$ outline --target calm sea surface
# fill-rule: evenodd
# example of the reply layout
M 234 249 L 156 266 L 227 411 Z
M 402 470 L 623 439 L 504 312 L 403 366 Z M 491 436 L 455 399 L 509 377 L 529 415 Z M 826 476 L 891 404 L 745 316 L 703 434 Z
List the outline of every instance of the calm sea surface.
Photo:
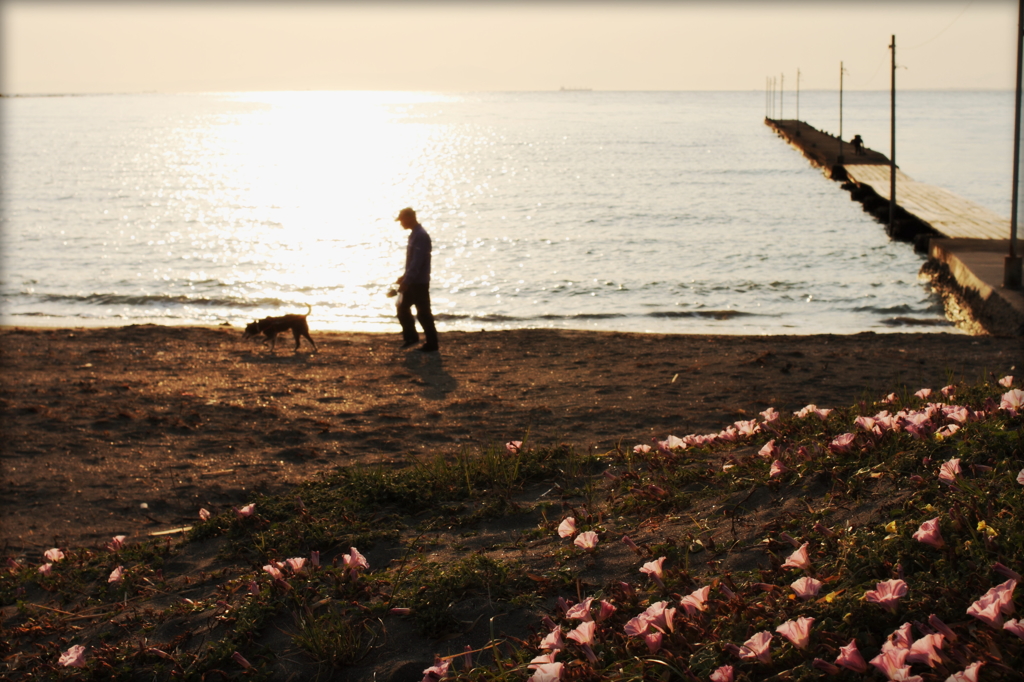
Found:
M 313 307 L 312 329 L 398 331 L 386 290 L 403 268 L 405 233 L 393 219 L 399 208 L 413 205 L 434 241 L 432 297 L 440 331 L 538 327 L 690 333 L 764 334 L 875 331 L 948 330 L 938 298 L 916 277 L 923 260 L 908 244 L 890 241 L 879 224 L 763 124 L 767 103 L 763 92 L 565 92 L 466 94 L 300 92 L 4 98 L 0 103 L 3 130 L 0 322 L 19 325 L 234 324 Z M 1004 216 L 1010 215 L 1013 105 L 1011 92 L 909 92 L 898 95 L 897 162 L 914 179 L 947 188 Z M 843 137 L 861 134 L 869 147 L 889 154 L 889 93 L 852 92 L 844 96 Z M 799 118 L 835 134 L 839 129 L 837 92 L 803 92 Z M 775 116 L 796 118 L 796 98 L 790 91 Z

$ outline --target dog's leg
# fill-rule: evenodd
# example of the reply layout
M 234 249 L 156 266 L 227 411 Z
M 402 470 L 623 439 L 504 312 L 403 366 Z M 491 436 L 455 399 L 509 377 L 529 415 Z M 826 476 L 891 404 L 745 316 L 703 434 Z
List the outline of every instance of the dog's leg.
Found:
M 315 352 L 318 352 L 318 349 L 315 343 L 309 334 L 309 333 L 304 331 L 303 334 L 312 346 Z

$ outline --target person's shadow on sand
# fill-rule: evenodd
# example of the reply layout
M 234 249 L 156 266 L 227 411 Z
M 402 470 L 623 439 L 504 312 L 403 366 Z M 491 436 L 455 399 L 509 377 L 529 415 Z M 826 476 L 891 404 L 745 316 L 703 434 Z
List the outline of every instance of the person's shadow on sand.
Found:
M 423 383 L 422 397 L 431 400 L 441 400 L 457 388 L 458 382 L 444 368 L 441 353 L 429 353 L 411 352 L 405 355 L 404 363 L 407 368 L 418 376 Z

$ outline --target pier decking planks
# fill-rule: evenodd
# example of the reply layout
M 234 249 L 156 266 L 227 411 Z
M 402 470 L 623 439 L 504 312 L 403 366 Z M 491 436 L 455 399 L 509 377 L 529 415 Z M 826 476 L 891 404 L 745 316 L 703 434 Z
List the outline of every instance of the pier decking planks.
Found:
M 897 168 L 896 183 L 897 205 L 927 224 L 943 236 L 951 238 L 992 239 L 1005 239 L 1009 235 L 1010 221 L 979 205 L 943 189 L 915 181 Z M 802 121 L 766 119 L 765 123 L 831 177 L 837 176 L 840 168 L 849 180 L 858 186 L 868 186 L 880 197 L 888 201 L 890 196 L 890 161 L 881 153 L 866 148 L 863 156 L 852 155 L 852 147 L 845 140 L 841 146 L 837 137 L 817 130 Z M 839 149 L 843 149 L 843 163 L 839 162 Z
M 994 239 L 1005 239 L 1009 234 L 1011 221 L 979 205 L 941 188 L 915 181 L 897 168 L 896 183 L 897 204 L 913 215 L 932 226 L 936 231 L 949 238 Z M 890 197 L 890 166 L 870 165 L 851 165 L 844 167 L 848 178 L 857 185 L 870 185 L 875 193 L 887 201 Z

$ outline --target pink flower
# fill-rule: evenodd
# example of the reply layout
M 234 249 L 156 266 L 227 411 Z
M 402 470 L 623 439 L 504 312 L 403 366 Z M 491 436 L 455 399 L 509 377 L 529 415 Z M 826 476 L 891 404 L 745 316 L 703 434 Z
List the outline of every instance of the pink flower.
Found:
M 648 454 L 651 450 L 651 446 L 646 444 L 639 444 L 633 447 L 633 452 L 636 454 Z
M 124 542 L 127 536 L 123 535 L 118 535 L 113 537 L 111 541 L 108 543 L 107 548 L 111 551 L 117 551 L 124 547 Z
M 412 614 L 412 609 L 408 607 L 393 607 L 388 610 L 389 615 L 406 616 Z
M 123 567 L 118 565 L 111 573 L 108 578 L 108 583 L 118 583 L 122 581 L 123 575 Z
M 58 562 L 64 559 L 65 556 L 61 550 L 57 548 L 53 548 L 44 552 L 44 557 L 49 561 L 54 562 Z
M 269 574 L 272 578 L 277 579 L 283 579 L 284 575 L 283 574 L 278 567 L 273 564 L 269 564 L 264 566 L 263 565 L 263 570 Z
M 582 623 L 575 629 L 568 633 L 567 637 L 578 643 L 591 663 L 596 663 L 598 659 L 592 650 L 590 644 L 593 643 L 596 626 L 596 622 L 590 621 Z
M 924 521 L 912 537 L 920 542 L 927 544 L 937 549 L 943 548 L 945 544 L 940 532 L 939 523 L 939 517 L 930 520 Z
M 706 586 L 696 589 L 688 595 L 682 598 L 680 604 L 689 616 L 695 616 L 698 612 L 707 610 L 706 602 L 710 591 L 710 586 Z
M 1014 613 L 1013 592 L 1017 583 L 1012 579 L 990 589 L 967 609 L 968 614 L 995 628 L 1002 628 L 1004 616 Z
M 887 640 L 882 644 L 882 652 L 892 648 L 910 649 L 913 643 L 912 626 L 909 622 L 904 624 L 888 636 Z
M 754 420 L 749 420 L 745 421 L 738 421 L 734 424 L 736 427 L 739 435 L 746 437 L 756 434 L 760 429 L 760 425 Z
M 941 390 L 942 396 L 949 397 L 955 394 L 957 388 L 953 385 L 946 385 Z
M 633 551 L 639 554 L 641 553 L 640 547 L 636 545 L 634 541 L 630 537 L 623 535 L 622 542 Z
M 207 521 L 211 517 L 211 513 L 205 508 L 201 508 L 199 512 L 199 516 L 202 521 Z
M 672 632 L 674 629 L 674 616 L 676 612 L 676 608 L 668 606 L 668 601 L 662 601 L 651 605 L 644 614 L 649 620 L 650 625 L 656 629 L 663 632 Z
M 599 600 L 599 610 L 597 618 L 597 622 L 602 622 L 608 618 L 618 610 L 613 604 L 604 600 Z
M 522 446 L 522 441 L 518 440 L 514 440 L 506 443 L 505 446 L 507 453 L 513 455 L 519 454 L 521 450 Z
M 450 660 L 443 660 L 428 668 L 423 671 L 424 676 L 420 682 L 437 682 L 446 675 L 450 666 Z
M 528 667 L 536 672 L 529 678 L 529 682 L 558 682 L 561 678 L 564 663 L 551 661 L 552 662 L 541 662 L 531 663 Z
M 1017 619 L 1005 621 L 1002 628 L 1024 640 L 1024 623 L 1022 623 Z
M 723 441 L 728 442 L 734 442 L 738 440 L 738 432 L 736 428 L 731 426 L 723 430 L 718 434 L 717 433 L 717 438 Z
M 909 654 L 909 649 L 901 648 L 891 648 L 883 651 L 869 662 L 882 672 L 891 680 L 906 680 L 909 673 L 909 666 L 906 666 L 906 659 Z
M 969 418 L 969 412 L 967 408 L 962 406 L 947 406 L 943 411 L 947 419 L 956 422 L 961 425 L 966 424 Z
M 936 431 L 936 438 L 941 439 L 947 438 L 953 435 L 960 430 L 960 426 L 956 424 L 952 424 L 943 426 Z
M 876 421 L 874 418 L 861 415 L 855 419 L 854 424 L 859 428 L 867 432 L 872 432 L 875 427 Z
M 813 411 L 813 412 L 821 421 L 825 421 L 830 413 L 834 410 L 830 409 L 824 408 L 820 408 Z
M 576 522 L 574 517 L 568 517 L 562 521 L 558 527 L 558 535 L 562 538 L 570 537 L 576 533 Z
M 893 404 L 898 402 L 898 396 L 894 393 L 890 393 L 884 398 L 880 402 L 887 404 Z
M 252 667 L 250 663 L 236 650 L 230 657 L 244 669 L 248 670 Z
M 815 619 L 810 617 L 801 617 L 796 620 L 790 620 L 785 622 L 776 628 L 776 632 L 780 633 L 794 645 L 798 649 L 802 650 L 807 648 L 809 642 L 810 628 Z
M 286 564 L 290 570 L 294 573 L 300 573 L 304 568 L 307 560 L 303 557 L 298 557 L 294 558 L 290 558 L 286 559 Z
M 1001 386 L 1007 388 L 1012 387 L 1014 377 L 1011 375 L 1007 375 L 1000 379 L 997 383 Z
M 1022 469 L 1018 474 L 1016 478 L 1016 480 L 1019 484 L 1024 485 L 1024 469 Z
M 936 664 L 941 663 L 941 650 L 944 638 L 943 634 L 928 634 L 914 642 L 910 648 L 910 652 L 907 658 L 907 662 L 912 663 L 922 663 L 934 668 Z
M 86 667 L 85 654 L 86 648 L 81 645 L 73 645 L 65 652 L 59 658 L 58 664 L 64 667 L 82 668 Z
M 945 682 L 978 682 L 979 678 L 979 669 L 985 663 L 980 661 L 968 665 L 966 669 L 961 672 L 953 673 Z
M 867 663 L 861 654 L 854 639 L 846 646 L 840 648 L 840 654 L 835 661 L 835 664 L 857 673 L 862 673 L 866 672 L 868 668 Z
M 593 597 L 589 597 L 577 605 L 576 605 L 566 610 L 566 618 L 586 621 L 592 621 L 591 610 L 591 606 L 593 601 Z
M 765 459 L 773 459 L 778 455 L 779 449 L 775 443 L 775 438 L 767 442 L 758 452 L 759 456 Z
M 796 568 L 806 570 L 811 568 L 811 563 L 809 559 L 807 547 L 809 543 L 805 543 L 792 554 L 791 554 L 784 564 L 782 564 L 782 568 Z
M 729 665 L 725 665 L 716 669 L 709 677 L 710 682 L 734 682 L 735 676 L 734 666 Z
M 647 646 L 650 653 L 654 654 L 661 648 L 663 640 L 663 632 L 649 632 L 643 635 L 643 638 Z
M 320 553 L 316 550 L 312 550 L 310 554 L 310 564 L 314 567 L 320 567 Z
M 852 451 L 855 437 L 855 435 L 851 433 L 844 433 L 834 438 L 829 444 L 828 449 L 836 454 L 848 453 Z
M 575 538 L 574 543 L 576 546 L 588 551 L 592 550 L 597 546 L 599 539 L 597 533 L 593 531 L 587 531 L 582 533 L 581 533 Z
M 543 650 L 558 651 L 564 649 L 564 642 L 562 636 L 561 628 L 555 627 L 550 633 L 541 640 L 539 648 Z
M 780 419 L 780 415 L 773 407 L 769 407 L 764 411 L 760 413 L 766 424 L 770 424 L 775 422 Z
M 771 656 L 769 648 L 773 635 L 767 631 L 762 631 L 757 633 L 747 640 L 740 649 L 739 657 L 744 660 L 755 660 L 767 664 L 771 663 Z
M 932 391 L 930 388 L 923 388 L 916 392 L 914 395 L 922 400 L 927 398 L 931 395 Z
M 681 450 L 686 449 L 687 445 L 686 441 L 670 434 L 665 441 L 658 442 L 659 448 L 665 451 L 670 451 L 678 449 Z
M 52 571 L 53 563 L 46 563 L 38 566 L 38 573 L 45 577 L 51 576 Z
M 649 575 L 663 590 L 665 586 L 662 579 L 663 577 L 663 564 L 667 557 L 662 556 L 656 560 L 645 563 L 640 569 L 640 572 Z
M 639 637 L 645 635 L 651 627 L 661 632 L 673 630 L 673 622 L 675 609 L 667 606 L 668 602 L 660 601 L 648 607 L 645 612 L 633 618 L 624 626 L 624 630 L 628 636 Z
M 789 470 L 781 460 L 775 460 L 772 464 L 770 468 L 770 474 L 769 478 L 773 478 L 781 475 Z
M 941 465 L 938 477 L 941 480 L 948 483 L 954 483 L 957 476 L 961 474 L 960 459 L 958 458 L 952 458 Z
M 237 508 L 234 510 L 237 518 L 245 518 L 249 517 L 253 515 L 255 510 L 255 503 L 250 503 L 252 504 L 246 505 L 239 509 Z
M 365 570 L 369 570 L 370 567 L 367 559 L 354 547 L 350 547 L 350 554 L 344 554 L 342 557 L 343 563 L 346 568 L 350 568 L 357 571 L 361 569 Z
M 1012 389 L 1001 396 L 1000 409 L 1007 411 L 1012 416 L 1016 416 L 1024 407 L 1024 390 L 1018 389 Z
M 870 602 L 877 603 L 892 612 L 895 612 L 895 607 L 900 598 L 906 595 L 908 590 L 908 585 L 902 580 L 898 579 L 894 579 L 877 583 L 875 590 L 871 590 L 865 593 L 865 599 Z
M 803 418 L 807 416 L 816 410 L 817 406 L 813 404 L 809 404 L 800 410 L 793 413 L 797 418 Z
M 798 598 L 806 600 L 812 598 L 818 594 L 823 583 L 811 577 L 803 577 L 790 584 Z

